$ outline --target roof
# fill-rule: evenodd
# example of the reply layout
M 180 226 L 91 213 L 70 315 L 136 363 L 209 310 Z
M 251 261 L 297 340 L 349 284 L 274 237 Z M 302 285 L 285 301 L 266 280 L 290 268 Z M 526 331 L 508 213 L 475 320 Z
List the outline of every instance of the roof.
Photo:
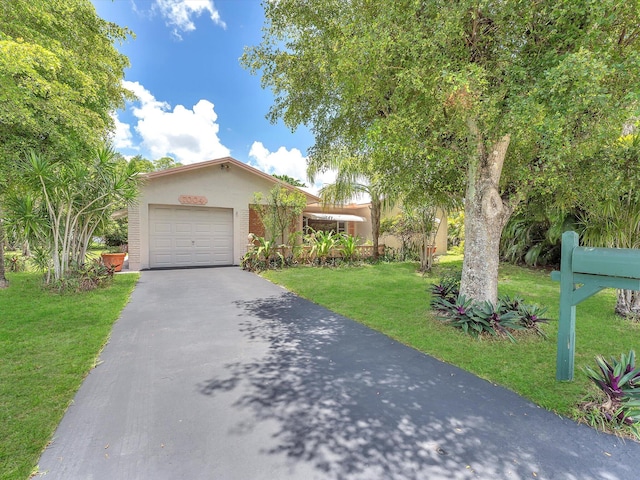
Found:
M 243 162 L 237 160 L 231 157 L 225 157 L 191 164 L 190 164 L 163 170 L 147 173 L 143 175 L 144 178 L 151 179 L 168 176 L 205 168 L 208 168 L 220 165 L 232 165 L 244 170 L 249 173 L 267 180 L 275 184 L 278 184 L 290 190 L 298 191 L 304 194 L 307 199 L 307 203 L 315 203 L 320 202 L 320 198 L 297 187 L 295 187 L 269 174 L 263 172 Z

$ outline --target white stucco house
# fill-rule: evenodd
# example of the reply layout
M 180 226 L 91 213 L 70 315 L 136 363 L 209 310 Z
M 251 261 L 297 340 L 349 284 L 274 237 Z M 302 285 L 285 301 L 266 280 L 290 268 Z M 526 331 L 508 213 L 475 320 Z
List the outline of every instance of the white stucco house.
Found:
M 369 205 L 352 205 L 323 208 L 318 197 L 281 181 L 270 175 L 230 157 L 227 157 L 145 174 L 139 201 L 128 209 L 128 236 L 129 270 L 161 268 L 237 265 L 246 252 L 248 233 L 263 234 L 262 226 L 255 212 L 250 207 L 256 191 L 266 195 L 276 184 L 302 192 L 306 197 L 308 205 L 298 223 L 298 231 L 307 225 L 317 229 L 322 225 L 360 237 L 364 241 L 372 239 Z M 446 230 L 443 238 L 438 241 L 438 253 L 446 252 Z
M 276 184 L 281 184 L 289 188 L 294 188 L 275 178 L 231 157 L 217 159 L 146 174 L 138 202 L 129 208 L 128 214 L 129 224 L 128 238 L 129 268 L 135 270 L 156 268 L 235 265 L 246 252 L 250 218 L 250 206 L 255 192 L 260 191 L 266 193 Z M 318 198 L 303 191 L 310 203 L 318 202 Z

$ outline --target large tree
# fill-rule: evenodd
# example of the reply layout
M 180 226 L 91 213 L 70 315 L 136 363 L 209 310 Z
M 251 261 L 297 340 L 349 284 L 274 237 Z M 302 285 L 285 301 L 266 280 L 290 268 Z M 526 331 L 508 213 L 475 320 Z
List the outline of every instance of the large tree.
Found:
M 51 268 L 47 273 L 46 281 L 60 280 L 73 265 L 84 265 L 88 248 L 97 229 L 104 225 L 116 209 L 133 203 L 137 197 L 140 178 L 135 162 L 121 163 L 118 154 L 109 146 L 102 146 L 90 158 L 71 161 L 55 161 L 33 152 L 20 166 L 19 187 L 7 194 L 7 215 L 9 222 L 22 236 L 45 252 L 50 261 Z
M 31 150 L 55 159 L 90 158 L 90 152 L 101 144 L 113 127 L 112 113 L 123 105 L 128 93 L 121 84 L 129 60 L 117 51 L 113 43 L 125 40 L 131 32 L 99 17 L 90 0 L 13 0 L 0 2 L 0 175 L 1 181 L 10 181 L 12 167 Z M 0 286 L 6 286 L 3 264 L 2 240 L 0 243 Z M 2 207 L 2 191 L 0 191 L 0 219 Z
M 500 235 L 515 206 L 535 187 L 552 189 L 571 180 L 572 164 L 601 143 L 619 135 L 619 126 L 635 115 L 640 84 L 640 38 L 638 1 L 624 4 L 616 0 L 540 0 L 531 2 L 420 0 L 281 0 L 264 3 L 266 19 L 262 44 L 247 49 L 243 61 L 253 72 L 261 72 L 263 85 L 274 90 L 275 100 L 269 116 L 274 120 L 281 119 L 292 128 L 302 124 L 309 125 L 317 140 L 313 150 L 328 150 L 332 144 L 346 143 L 358 151 L 366 151 L 382 173 L 403 175 L 418 161 L 433 173 L 423 187 L 437 191 L 462 177 L 465 181 L 465 249 L 461 293 L 476 300 L 496 300 Z

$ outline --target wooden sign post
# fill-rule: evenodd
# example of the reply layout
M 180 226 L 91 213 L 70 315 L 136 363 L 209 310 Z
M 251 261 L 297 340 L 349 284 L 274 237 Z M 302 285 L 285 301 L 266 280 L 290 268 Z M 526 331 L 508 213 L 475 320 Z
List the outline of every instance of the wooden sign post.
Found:
M 573 380 L 574 371 L 576 305 L 605 288 L 611 288 L 631 290 L 640 290 L 640 250 L 630 249 L 580 247 L 578 233 L 568 230 L 562 235 L 561 270 L 552 272 L 550 278 L 560 282 L 560 306 L 559 317 L 556 380 Z

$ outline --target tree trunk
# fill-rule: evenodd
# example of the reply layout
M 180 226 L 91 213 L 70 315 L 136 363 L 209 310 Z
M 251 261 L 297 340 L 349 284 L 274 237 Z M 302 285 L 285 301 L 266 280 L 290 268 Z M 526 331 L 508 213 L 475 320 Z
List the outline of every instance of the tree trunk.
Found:
M 615 309 L 615 313 L 626 318 L 637 318 L 640 314 L 640 291 L 624 290 L 617 290 L 617 301 Z
M 4 232 L 4 228 L 0 217 L 0 288 L 6 288 L 10 285 L 5 275 L 4 249 L 4 239 L 5 237 Z
M 373 248 L 373 259 L 377 260 L 379 256 L 379 243 L 380 227 L 381 205 L 381 201 L 372 198 L 371 207 L 372 234 Z
M 476 143 L 477 152 L 470 160 L 465 201 L 465 241 L 464 256 L 460 290 L 460 295 L 476 301 L 489 301 L 495 304 L 498 296 L 497 291 L 499 260 L 499 248 L 501 233 L 513 211 L 513 207 L 502 199 L 499 192 L 499 184 L 502 168 L 511 137 L 507 135 L 493 145 L 489 153 L 485 152 L 484 143 L 475 122 L 470 119 L 469 126 L 472 140 Z

